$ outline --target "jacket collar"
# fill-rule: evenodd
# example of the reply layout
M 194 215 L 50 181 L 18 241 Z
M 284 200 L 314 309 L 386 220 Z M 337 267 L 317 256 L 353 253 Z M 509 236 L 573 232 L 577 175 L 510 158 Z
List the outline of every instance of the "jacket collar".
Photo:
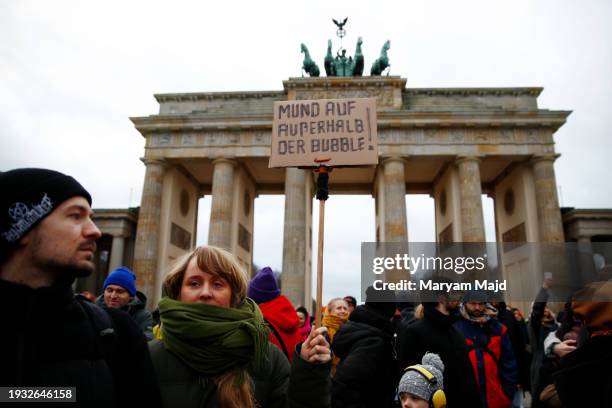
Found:
M 392 325 L 390 321 L 391 317 L 386 317 L 376 309 L 366 304 L 367 305 L 360 305 L 350 314 L 349 319 L 351 321 L 367 324 L 388 333 L 392 332 Z
M 424 319 L 438 327 L 442 328 L 446 328 L 451 326 L 457 320 L 450 315 L 446 315 L 442 313 L 436 309 L 435 305 L 428 305 L 424 306 Z
M 0 279 L 0 301 L 4 306 L 13 308 L 21 306 L 25 304 L 35 304 L 44 309 L 54 309 L 66 305 L 74 300 L 74 295 L 71 284 L 73 282 L 61 282 L 52 286 L 33 289 L 29 286 Z

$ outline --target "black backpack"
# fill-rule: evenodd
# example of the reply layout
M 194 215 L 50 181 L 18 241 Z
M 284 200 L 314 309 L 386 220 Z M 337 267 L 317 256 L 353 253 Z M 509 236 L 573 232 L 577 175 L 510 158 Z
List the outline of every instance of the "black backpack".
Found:
M 75 298 L 83 311 L 92 325 L 96 334 L 94 347 L 98 356 L 106 361 L 112 371 L 113 366 L 113 362 L 117 355 L 119 340 L 112 319 L 106 311 L 80 294 L 76 294 Z

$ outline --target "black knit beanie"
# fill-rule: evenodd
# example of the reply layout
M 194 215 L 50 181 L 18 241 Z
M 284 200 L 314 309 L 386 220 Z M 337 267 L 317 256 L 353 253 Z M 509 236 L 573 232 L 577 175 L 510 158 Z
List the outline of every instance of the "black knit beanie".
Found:
M 30 230 L 65 201 L 73 197 L 84 197 L 91 204 L 91 196 L 74 178 L 52 170 L 32 168 L 23 168 L 0 173 L 0 247 L 6 248 L 16 243 Z
M 396 299 L 395 292 L 387 289 L 383 290 L 376 290 L 371 286 L 366 289 L 366 297 L 365 304 L 375 309 L 381 313 L 385 316 L 390 318 L 394 315 L 396 307 Z

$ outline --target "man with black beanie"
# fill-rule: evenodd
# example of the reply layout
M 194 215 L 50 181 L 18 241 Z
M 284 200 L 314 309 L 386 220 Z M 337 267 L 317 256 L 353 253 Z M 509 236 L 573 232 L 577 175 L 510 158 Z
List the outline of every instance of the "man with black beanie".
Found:
M 72 287 L 75 278 L 89 275 L 95 270 L 94 255 L 101 232 L 92 221 L 91 196 L 74 178 L 52 170 L 27 168 L 0 173 L 0 317 L 3 331 L 0 341 L 0 386 L 17 388 L 30 387 L 73 387 L 76 400 L 71 406 L 95 407 L 132 406 L 138 405 L 159 406 L 161 401 L 145 338 L 128 315 L 118 310 L 105 312 L 87 300 L 75 298 Z
M 452 325 L 457 321 L 452 315 L 448 304 L 452 302 L 452 295 L 444 292 L 427 291 L 423 296 L 423 318 L 415 321 L 407 326 L 402 326 L 398 335 L 397 351 L 400 370 L 412 365 L 420 364 L 424 354 L 430 352 L 438 354 L 444 363 L 445 369 L 443 375 L 448 408 L 463 407 L 477 408 L 482 406 L 474 373 L 468 355 L 468 350 L 462 335 Z M 452 282 L 442 277 L 437 277 L 436 282 Z M 436 298 L 438 302 L 431 302 Z
M 396 386 L 399 380 L 399 374 L 395 357 L 393 329 L 391 321 L 395 311 L 395 295 L 393 291 L 378 291 L 370 287 L 366 291 L 366 300 L 365 305 L 357 306 L 355 310 L 351 313 L 347 322 L 343 324 L 335 336 L 332 345 L 332 349 L 335 355 L 340 358 L 340 362 L 332 379 L 332 407 L 389 408 L 393 406 Z

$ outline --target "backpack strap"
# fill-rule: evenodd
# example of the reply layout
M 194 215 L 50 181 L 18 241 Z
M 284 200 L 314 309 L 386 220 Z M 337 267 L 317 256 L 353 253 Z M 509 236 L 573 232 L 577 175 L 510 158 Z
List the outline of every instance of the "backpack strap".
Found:
M 264 319 L 264 320 L 278 341 L 281 347 L 283 352 L 286 356 L 289 360 L 290 359 L 286 346 L 280 335 L 274 326 L 265 318 Z
M 498 367 L 500 366 L 500 360 L 493 352 L 489 347 L 488 343 L 484 343 L 480 342 L 476 343 L 472 340 L 466 337 L 466 341 L 469 352 L 475 349 L 478 349 L 490 355 Z M 507 328 L 504 324 L 500 323 L 501 327 L 499 335 L 495 335 L 502 337 L 507 332 Z M 491 336 L 493 336 L 492 329 L 489 325 L 485 326 L 487 337 L 490 341 Z
M 468 349 L 468 353 L 469 352 L 475 349 L 478 349 L 484 352 L 485 352 L 491 356 L 496 364 L 497 365 L 499 366 L 500 361 L 490 349 L 487 344 L 476 344 L 472 343 L 467 345 Z
M 110 363 L 116 354 L 118 343 L 118 337 L 115 331 L 113 321 L 107 312 L 78 293 L 75 297 L 77 303 L 85 313 L 88 319 L 94 328 L 95 336 L 94 346 L 97 354 Z

